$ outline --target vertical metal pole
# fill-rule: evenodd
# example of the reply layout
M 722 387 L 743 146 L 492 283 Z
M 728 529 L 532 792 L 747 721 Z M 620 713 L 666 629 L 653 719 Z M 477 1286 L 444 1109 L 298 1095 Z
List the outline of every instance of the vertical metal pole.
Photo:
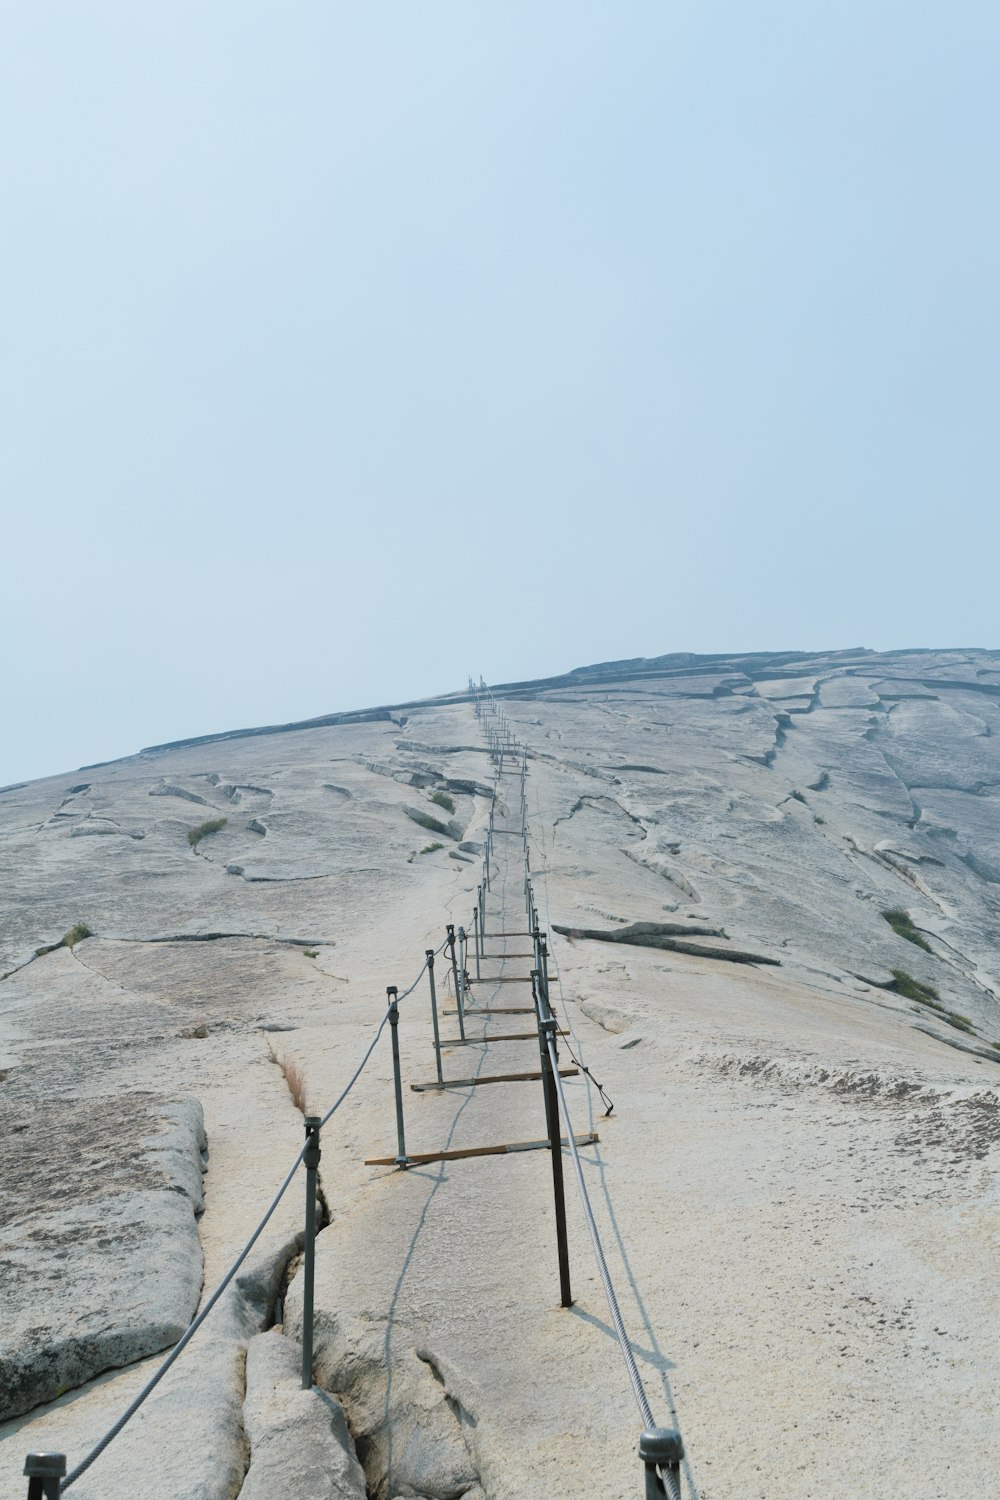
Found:
M 543 1096 L 546 1126 L 546 1141 L 551 1146 L 553 1135 L 553 1123 L 549 1095 L 545 1080 L 545 1068 L 546 1050 L 543 1027 L 544 1010 L 541 1003 L 539 979 L 539 971 L 534 968 L 531 972 L 532 986 L 532 996 L 535 1003 L 541 1068 L 543 1076 Z
M 320 1144 L 321 1117 L 317 1116 L 306 1116 L 304 1122 L 306 1137 L 306 1148 L 302 1157 L 306 1170 L 305 1231 L 304 1238 L 302 1352 L 301 1383 L 304 1390 L 311 1389 L 313 1382 L 313 1349 L 317 1171 L 321 1157 Z
M 462 997 L 463 1011 L 468 998 L 467 983 L 468 979 L 467 960 L 467 951 L 468 945 L 466 931 L 462 925 L 458 927 L 459 950 L 459 975 L 462 991 Z
M 481 944 L 479 922 L 479 910 L 478 905 L 473 909 L 474 942 L 476 965 L 476 979 L 480 981 L 481 975 L 480 967 L 481 953 Z
M 61 1492 L 61 1481 L 67 1471 L 66 1456 L 60 1453 L 31 1452 L 27 1455 L 23 1472 L 29 1479 L 28 1492 L 28 1500 L 58 1500 Z
M 391 1034 L 397 1133 L 397 1147 L 396 1164 L 401 1169 L 406 1169 L 410 1162 L 406 1154 L 404 1133 L 403 1104 L 398 1037 L 398 1022 L 397 987 L 391 986 L 386 988 L 389 1001 L 389 1015 Z
M 573 1305 L 570 1281 L 559 1106 L 558 1091 L 552 1062 L 556 1024 L 541 993 L 538 970 L 533 970 L 532 975 L 539 1021 L 539 1033 L 548 1134 L 551 1156 L 561 1304 L 565 1308 Z M 553 1044 L 550 1051 L 550 1038 Z
M 448 945 L 451 959 L 453 982 L 459 1023 L 460 1037 L 465 1041 L 464 1012 L 463 997 L 458 970 L 455 941 L 455 930 L 453 925 L 448 924 L 446 928 Z
M 434 969 L 435 950 L 426 950 L 426 956 L 430 987 L 434 1048 L 435 1048 L 437 1080 L 439 1083 L 443 1082 L 441 1055 Z

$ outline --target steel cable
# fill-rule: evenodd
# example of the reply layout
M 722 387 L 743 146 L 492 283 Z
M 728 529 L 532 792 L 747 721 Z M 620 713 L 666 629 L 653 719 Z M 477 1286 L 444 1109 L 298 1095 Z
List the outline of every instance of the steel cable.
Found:
M 546 1038 L 548 1057 L 557 1089 L 560 1110 L 565 1122 L 566 1133 L 587 1226 L 619 1345 L 645 1430 L 656 1426 L 620 1311 L 586 1185 L 562 1079 L 559 1071 L 555 1037 L 547 1029 Z M 669 1500 L 682 1500 L 678 1475 L 671 1467 L 657 1469 Z M 567 1049 L 587 1077 L 597 1088 L 605 1103 L 609 1103 L 603 1089 L 566 1042 Z M 540 825 L 542 829 L 543 879 L 547 909 L 548 905 L 547 867 L 544 858 L 544 828 L 538 807 Z M 569 1029 L 573 1030 L 562 992 L 561 979 L 557 978 L 564 1015 Z M 527 806 L 523 810 L 523 828 L 527 831 Z M 550 1018 L 552 1014 L 546 993 L 545 1005 Z M 537 987 L 533 985 L 537 1005 L 539 998 Z M 527 876 L 529 868 L 526 854 L 525 867 Z M 518 747 L 515 741 L 514 751 L 516 756 Z
M 234 1278 L 276 1210 L 293 1179 L 306 1151 L 304 1143 L 271 1203 L 234 1262 L 205 1305 L 196 1316 L 149 1380 L 119 1418 L 79 1464 L 67 1476 L 60 1487 L 64 1491 L 88 1470 L 140 1408 L 197 1332 Z M 339 1108 L 353 1088 L 370 1058 L 389 1018 L 391 1007 L 388 1007 L 360 1063 L 347 1085 L 321 1120 L 321 1130 Z M 427 958 L 416 978 L 397 1000 L 397 1004 L 411 994 L 428 968 Z M 447 944 L 447 937 L 435 952 L 436 957 Z
M 87 1470 L 121 1431 L 141 1406 L 199 1329 L 244 1262 L 289 1187 L 302 1160 L 306 1147 L 304 1143 L 270 1206 L 233 1264 L 202 1310 L 195 1318 L 177 1343 L 130 1405 L 84 1459 L 71 1471 L 62 1484 L 62 1490 L 66 1489 Z
M 549 1034 L 546 1039 L 549 1057 L 556 1083 L 562 1113 L 566 1123 L 567 1136 L 587 1225 L 616 1333 L 642 1419 L 646 1427 L 656 1426 L 623 1322 L 598 1231 L 583 1173 L 555 1049 L 554 1039 Z

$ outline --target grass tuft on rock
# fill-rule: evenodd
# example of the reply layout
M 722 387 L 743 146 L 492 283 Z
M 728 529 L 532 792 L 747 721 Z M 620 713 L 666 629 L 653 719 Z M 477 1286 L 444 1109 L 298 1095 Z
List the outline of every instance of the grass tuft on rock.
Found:
M 195 850 L 200 840 L 209 835 L 216 833 L 226 826 L 228 818 L 224 816 L 219 818 L 207 820 L 196 827 L 188 831 L 187 836 L 188 843 Z
M 419 851 L 421 855 L 431 854 L 443 848 L 444 844 L 439 841 L 434 841 Z
M 935 987 L 922 983 L 902 969 L 892 968 L 893 981 L 886 988 L 912 1000 L 940 1009 L 940 995 Z
M 881 911 L 881 915 L 899 936 L 912 943 L 929 953 L 933 952 L 930 945 L 914 925 L 911 916 L 904 908 L 892 908 Z
M 413 810 L 409 813 L 413 820 L 420 826 L 432 832 L 444 832 L 445 830 L 440 821 L 429 814 L 422 813 L 417 810 Z
M 68 930 L 58 942 L 41 946 L 35 950 L 35 957 L 40 957 L 58 950 L 63 947 L 73 949 L 77 943 L 93 935 L 92 929 L 84 922 L 77 922 Z
M 268 1046 L 269 1060 L 280 1068 L 288 1088 L 294 1105 L 304 1116 L 307 1111 L 307 1091 L 305 1071 L 301 1063 L 295 1059 L 277 1054 L 269 1038 L 265 1038 Z
M 303 955 L 313 960 L 319 956 L 319 950 L 314 948 L 303 948 Z
M 437 789 L 430 797 L 430 801 L 446 810 L 449 814 L 454 815 L 456 811 L 456 804 L 452 797 L 443 791 Z
M 60 945 L 71 949 L 79 942 L 93 935 L 90 927 L 84 922 L 77 922 L 64 934 Z

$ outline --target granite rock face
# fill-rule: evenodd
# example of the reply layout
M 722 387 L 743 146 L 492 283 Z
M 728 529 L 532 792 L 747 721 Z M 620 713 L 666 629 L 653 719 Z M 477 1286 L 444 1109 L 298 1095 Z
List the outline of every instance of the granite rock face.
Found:
M 857 652 L 621 661 L 496 690 L 527 753 L 531 864 L 568 1040 L 616 1100 L 610 1120 L 583 1074 L 566 1082 L 577 1128 L 601 1131 L 584 1167 L 657 1417 L 676 1409 L 689 1452 L 685 1497 L 825 1493 L 831 1473 L 857 1494 L 879 1473 L 889 1495 L 926 1487 L 925 1416 L 929 1405 L 951 1423 L 948 1486 L 985 1496 L 997 1467 L 995 1246 L 1000 1228 L 1000 654 L 979 651 Z M 171 1342 L 254 1230 L 303 1139 L 288 1080 L 299 1074 L 308 1109 L 326 1109 L 363 1056 L 390 984 L 405 988 L 449 922 L 468 925 L 478 882 L 492 768 L 472 705 L 455 696 L 179 744 L 0 792 L 0 1152 L 2 1277 L 0 1487 L 17 1494 L 27 1448 L 63 1448 L 77 1461 L 139 1389 L 143 1357 Z M 74 1488 L 81 1500 L 126 1500 L 140 1474 L 155 1500 L 361 1495 L 519 1500 L 563 1491 L 619 1500 L 638 1492 L 635 1420 L 567 1168 L 574 1311 L 556 1307 L 550 1174 L 542 1152 L 449 1161 L 399 1175 L 364 1162 L 395 1150 L 390 1062 L 381 1050 L 323 1135 L 315 1371 L 326 1394 L 297 1390 L 302 1186 L 297 1177 L 234 1286 L 142 1412 Z M 540 1138 L 546 1125 L 534 1084 L 405 1096 L 408 1143 L 425 1151 Z M 456 1046 L 446 1041 L 447 1076 L 524 1069 L 531 1039 Z M 434 1071 L 424 985 L 401 1007 L 400 1040 L 407 1083 Z M 494 901 L 517 916 L 520 839 L 497 837 Z M 440 963 L 438 1000 L 448 1009 L 448 963 Z
M 247 1348 L 245 1426 L 250 1448 L 250 1463 L 240 1494 L 242 1500 L 269 1500 L 278 1495 L 307 1495 L 317 1500 L 366 1500 L 365 1480 L 341 1405 L 318 1386 L 307 1392 L 301 1389 L 299 1348 L 274 1329 L 251 1339 Z
M 4 1109 L 9 1129 L 0 1132 L 0 1171 L 4 1185 L 4 1221 L 0 1233 L 0 1278 L 5 1288 L 3 1317 L 0 1321 L 0 1421 L 79 1386 L 106 1368 L 126 1365 L 175 1343 L 194 1314 L 201 1289 L 202 1257 L 195 1216 L 201 1212 L 204 1133 L 201 1106 L 192 1098 L 173 1103 L 143 1093 L 75 1101 L 54 1099 L 27 1123 L 12 1124 L 12 1113 Z
M 811 657 L 777 656 L 629 664 L 583 670 L 575 687 L 517 688 L 507 714 L 538 757 L 551 764 L 564 791 L 553 806 L 553 838 L 546 851 L 550 869 L 576 868 L 579 906 L 587 911 L 586 884 L 618 890 L 620 919 L 654 916 L 653 906 L 722 924 L 734 941 L 788 962 L 891 986 L 896 968 L 939 991 L 943 1007 L 965 1015 L 995 1038 L 1000 990 L 1000 859 L 997 842 L 1000 811 L 1000 655 L 982 652 L 901 653 L 892 656 L 858 652 Z M 904 908 L 930 952 L 899 936 L 881 914 Z M 660 902 L 628 875 L 626 860 L 660 877 Z M 597 846 L 616 870 L 587 874 Z

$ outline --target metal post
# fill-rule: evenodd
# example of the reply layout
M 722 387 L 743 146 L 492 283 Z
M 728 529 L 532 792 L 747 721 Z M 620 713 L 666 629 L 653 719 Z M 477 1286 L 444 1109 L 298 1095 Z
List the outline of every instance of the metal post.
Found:
M 480 969 L 481 951 L 481 945 L 479 925 L 479 909 L 477 904 L 473 911 L 474 939 L 474 944 L 476 964 L 476 979 L 480 981 L 481 975 Z
M 462 989 L 462 996 L 463 1012 L 468 999 L 467 984 L 468 979 L 467 960 L 467 951 L 468 945 L 466 931 L 462 925 L 458 927 L 459 950 L 459 976 Z
M 551 1037 L 554 1046 L 556 1025 L 540 992 L 538 970 L 533 970 L 532 976 L 536 993 L 547 1125 L 551 1156 L 561 1304 L 565 1308 L 573 1305 L 570 1281 L 558 1090 L 554 1073 L 549 1043 Z
M 27 1455 L 23 1472 L 29 1479 L 28 1500 L 57 1500 L 61 1492 L 61 1481 L 67 1471 L 66 1456 L 60 1453 L 48 1453 L 34 1452 Z
M 553 1136 L 553 1124 L 549 1094 L 545 1079 L 546 1054 L 547 1050 L 543 1028 L 544 1010 L 541 1001 L 538 969 L 533 969 L 531 973 L 532 985 L 532 996 L 535 1003 L 541 1068 L 543 1076 L 543 1097 L 546 1125 L 546 1141 L 551 1144 Z
M 320 1144 L 321 1117 L 317 1116 L 306 1116 L 304 1122 L 306 1137 L 306 1148 L 302 1157 L 306 1170 L 306 1189 L 303 1279 L 302 1368 L 302 1390 L 310 1390 L 313 1383 L 313 1349 L 317 1171 L 321 1157 Z
M 639 1440 L 639 1455 L 644 1465 L 645 1477 L 644 1500 L 680 1500 L 680 1464 L 685 1454 L 680 1432 L 676 1430 L 654 1427 L 644 1430 Z M 670 1488 L 665 1484 L 661 1469 L 669 1481 Z
M 434 950 L 426 950 L 426 956 L 430 987 L 434 1048 L 435 1048 L 437 1080 L 439 1083 L 443 1082 L 441 1055 L 434 969 L 435 954 Z
M 543 994 L 547 1011 L 551 1012 L 548 977 L 548 958 L 546 937 L 542 935 L 539 939 L 541 962 Z
M 397 1134 L 397 1147 L 396 1164 L 401 1169 L 406 1169 L 410 1162 L 406 1154 L 404 1133 L 403 1104 L 398 1037 L 398 1022 L 397 987 L 389 986 L 386 993 L 389 998 L 389 1016 L 391 1031 Z
M 460 982 L 456 954 L 454 925 L 448 924 L 446 928 L 448 945 L 451 959 L 453 981 L 459 1025 L 460 1037 L 465 1041 L 464 1010 L 464 999 Z

